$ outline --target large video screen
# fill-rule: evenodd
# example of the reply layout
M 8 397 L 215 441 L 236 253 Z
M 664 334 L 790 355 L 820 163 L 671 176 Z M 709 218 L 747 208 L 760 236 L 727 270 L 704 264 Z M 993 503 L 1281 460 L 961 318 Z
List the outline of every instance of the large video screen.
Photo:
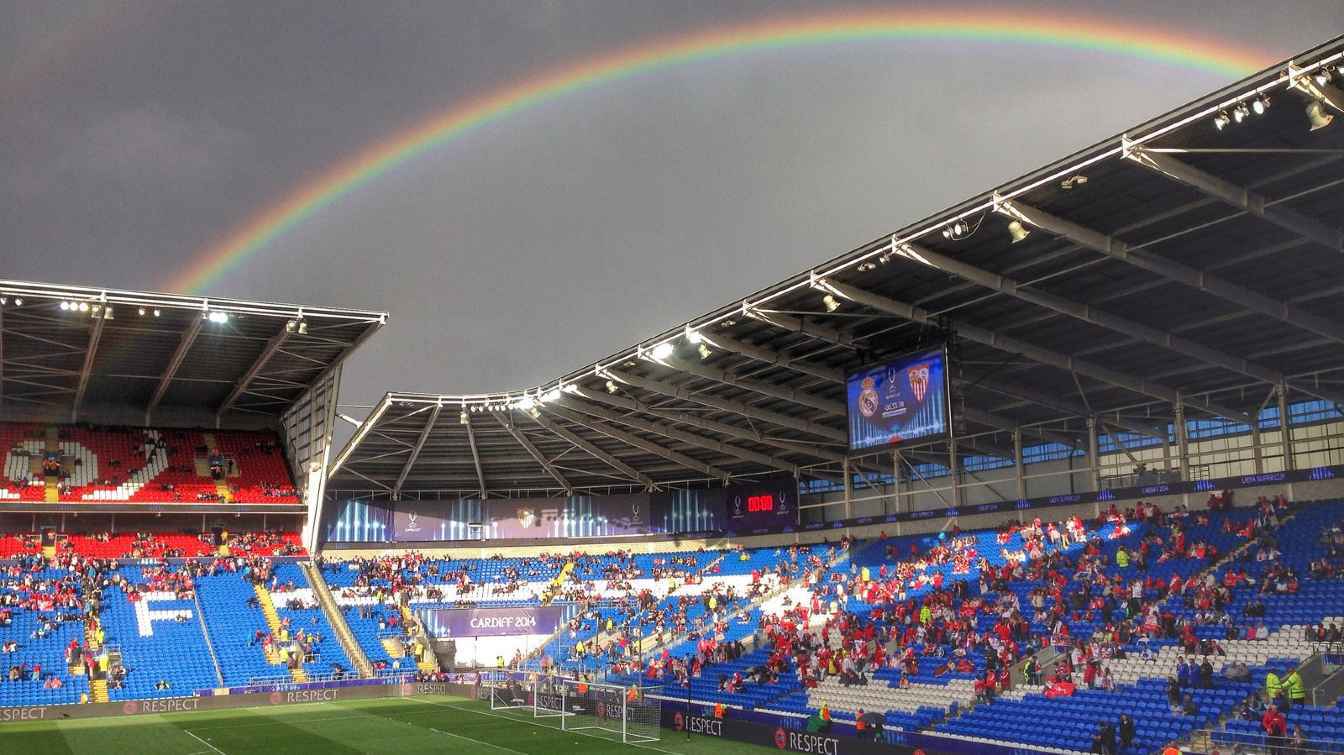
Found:
M 939 349 L 910 356 L 860 371 L 850 376 L 847 381 L 848 426 L 850 451 L 856 451 L 902 444 L 913 440 L 946 434 L 948 427 L 948 405 L 945 350 Z

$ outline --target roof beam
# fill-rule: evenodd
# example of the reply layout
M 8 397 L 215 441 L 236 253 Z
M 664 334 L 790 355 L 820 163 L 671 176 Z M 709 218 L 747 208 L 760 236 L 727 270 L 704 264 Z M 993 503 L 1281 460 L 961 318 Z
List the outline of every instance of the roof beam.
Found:
M 969 422 L 1010 431 L 1016 431 L 1021 427 L 1013 419 L 992 414 L 974 407 L 964 406 L 960 410 L 961 416 Z M 1073 448 L 1079 447 L 1079 440 L 1073 436 L 1043 428 L 1039 428 L 1039 434 L 1041 438 L 1066 445 Z M 962 443 L 963 439 L 957 439 L 958 445 Z
M 711 345 L 725 351 L 743 355 L 772 365 L 781 366 L 831 382 L 844 384 L 845 376 L 843 370 L 813 364 L 772 349 L 747 343 L 722 334 L 706 332 L 702 330 L 700 334 L 702 339 Z
M 77 419 L 79 409 L 86 394 L 96 356 L 98 346 L 106 321 L 105 313 L 101 311 L 92 317 L 92 321 L 90 325 L 88 341 L 71 411 L 71 421 Z
M 629 479 L 638 482 L 648 491 L 654 491 L 657 486 L 649 476 L 639 472 L 629 465 L 573 432 L 553 422 L 541 413 L 531 417 L 538 425 L 611 467 Z
M 564 408 L 565 398 L 557 402 L 552 402 L 547 405 L 547 412 L 564 418 L 574 423 L 654 455 L 659 456 L 683 467 L 706 475 L 713 479 L 726 481 L 732 475 L 726 471 L 702 462 L 653 442 L 647 441 L 634 435 L 602 423 L 594 422 L 585 417 L 586 410 L 582 413 L 578 408 L 572 409 Z
M 474 431 L 469 413 L 468 420 L 465 426 L 467 435 L 468 442 L 479 486 L 480 498 L 484 501 L 487 497 L 488 487 L 481 463 L 478 448 L 476 443 Z
M 778 448 L 781 450 L 808 456 L 823 461 L 841 463 L 845 458 L 844 454 L 830 451 L 809 444 L 797 443 L 769 437 L 751 429 L 701 417 L 691 413 L 655 408 L 628 396 L 616 395 L 599 391 L 588 391 L 581 389 L 579 395 L 583 398 L 630 411 L 648 414 L 677 423 L 690 425 L 700 429 Z
M 189 319 L 188 328 L 182 336 L 176 349 L 161 376 L 157 387 L 146 409 L 145 416 L 145 424 L 149 426 L 152 414 L 164 397 L 176 373 L 184 361 L 201 330 L 204 319 L 195 317 Z
M 290 332 L 286 329 L 282 329 L 279 333 L 269 339 L 261 353 L 256 360 L 243 375 L 225 400 L 216 411 L 216 418 L 220 417 L 232 407 L 245 392 L 247 388 L 255 379 L 268 362 L 282 347 L 288 338 Z
M 1284 375 L 1276 369 L 1222 351 L 1169 332 L 1038 289 L 1030 288 L 1015 279 L 987 271 L 943 254 L 912 244 L 906 244 L 896 252 L 901 257 L 952 273 L 981 286 L 1056 312 L 1169 350 L 1274 385 L 1284 381 Z M 1336 403 L 1344 402 L 1344 392 L 1324 397 Z
M 1221 277 L 1166 258 L 1133 249 L 1128 243 L 1120 239 L 1055 216 L 1014 199 L 1000 203 L 1000 211 L 1047 232 L 1126 263 L 1261 314 L 1344 344 L 1344 325 L 1306 311 L 1286 301 L 1276 299 L 1254 291 Z
M 606 420 L 623 424 L 641 431 L 659 435 L 680 442 L 776 470 L 787 472 L 796 476 L 799 470 L 798 465 L 783 459 L 736 446 L 711 438 L 684 431 L 667 424 L 650 422 L 632 416 L 626 415 L 570 397 L 561 397 L 560 403 L 569 408 Z
M 574 496 L 574 486 L 550 462 L 513 423 L 512 416 L 505 416 L 505 413 L 493 413 L 499 423 L 560 486 L 569 496 Z
M 1252 422 L 1250 415 L 1234 408 L 1199 402 L 1190 396 L 1186 396 L 1174 388 L 1027 342 L 988 329 L 962 322 L 958 322 L 953 326 L 958 336 L 1010 353 L 1016 353 L 1043 364 L 1088 377 L 1138 393 L 1173 403 L 1178 403 L 1240 422 Z M 828 279 L 818 279 L 817 285 L 833 293 L 868 307 L 921 324 L 935 324 L 933 316 L 922 308 Z
M 821 340 L 834 345 L 852 348 L 858 348 L 854 338 L 850 333 L 805 319 L 786 314 L 759 309 L 744 307 L 745 316 L 772 324 L 777 327 Z
M 755 407 L 733 400 L 720 398 L 670 383 L 612 369 L 603 370 L 617 381 L 669 397 L 689 401 L 799 431 L 842 442 L 849 442 L 845 431 L 823 426 L 807 420 Z
M 761 381 L 740 377 L 731 372 L 704 364 L 692 362 L 674 357 L 669 357 L 655 361 L 671 368 L 722 384 L 742 388 L 769 397 L 804 405 L 835 416 L 846 417 L 846 407 L 844 403 L 814 396 L 795 389 L 775 385 Z
M 393 498 L 399 500 L 403 484 L 410 473 L 426 443 L 442 410 L 442 403 L 435 405 L 430 412 L 428 419 L 415 444 L 410 450 L 410 454 L 402 468 L 393 487 Z
M 1133 146 L 1123 154 L 1126 158 L 1150 170 L 1164 175 L 1301 237 L 1308 239 L 1336 252 L 1344 251 L 1344 232 L 1289 208 L 1276 205 L 1261 194 L 1213 175 L 1166 154 L 1148 151 L 1139 146 Z
M 1083 404 L 1061 396 L 996 377 L 968 376 L 958 378 L 954 376 L 953 380 L 966 387 L 975 387 L 1049 408 L 1080 418 L 1087 418 L 1092 412 Z M 1116 416 L 1107 420 L 1112 425 L 1140 435 L 1163 439 L 1169 437 L 1163 428 L 1137 421 Z

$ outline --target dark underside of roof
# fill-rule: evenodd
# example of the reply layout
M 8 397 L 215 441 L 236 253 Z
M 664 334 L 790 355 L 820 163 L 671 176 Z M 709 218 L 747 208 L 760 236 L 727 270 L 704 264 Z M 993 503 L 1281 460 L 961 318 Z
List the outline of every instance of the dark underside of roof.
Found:
M 601 377 L 587 367 L 564 380 L 574 391 L 530 410 L 461 412 L 450 397 L 392 394 L 327 487 L 331 489 L 480 492 L 590 490 L 778 472 L 837 477 L 846 451 L 843 375 L 885 358 L 948 342 L 958 452 L 1010 456 L 1016 427 L 1027 441 L 1087 441 L 1087 416 L 1099 417 L 1101 431 L 1164 432 L 1180 401 L 1187 417 L 1242 419 L 1266 403 L 1275 384 L 1286 384 L 1291 400 L 1344 398 L 1344 256 L 1338 231 L 1344 211 L 1344 120 L 1312 132 L 1303 111 L 1310 100 L 1285 87 L 1274 90 L 1268 110 L 1218 130 L 1207 116 L 1171 128 L 1125 157 L 1115 138 L 999 189 L 1025 215 L 1030 235 L 1014 244 L 1009 232 L 1010 214 L 987 212 L 967 217 L 970 233 L 953 241 L 934 231 L 914 239 L 916 254 L 892 254 L 889 235 L 816 269 L 867 258 L 825 277 L 832 290 L 786 282 L 746 298 L 753 303 L 795 286 L 745 313 L 740 302 L 695 322 L 710 347 L 707 359 L 683 338 L 670 360 L 610 358 Z M 1129 132 L 1150 135 L 1185 120 L 1210 104 L 1249 93 L 1283 73 L 1278 67 Z M 942 225 L 985 200 L 988 193 L 894 234 L 900 240 Z M 947 439 L 911 450 L 913 461 L 948 459 Z M 1339 53 L 1338 40 L 1296 59 L 1301 66 Z M 890 454 L 856 457 L 862 468 L 891 470 Z M 1040 179 L 1103 154 L 1076 172 L 1087 180 Z M 821 296 L 853 289 L 864 296 L 840 295 L 838 311 L 827 313 Z M 920 249 L 943 257 L 919 262 Z
M 85 420 L 91 407 L 110 406 L 167 417 L 179 409 L 200 416 L 204 411 L 220 414 L 224 421 L 241 416 L 278 417 L 313 384 L 381 325 L 376 319 L 312 316 L 304 321 L 303 333 L 283 315 L 235 312 L 222 322 L 208 321 L 201 310 L 178 307 L 117 306 L 111 320 L 83 311 L 66 311 L 60 306 L 63 299 L 30 296 L 18 307 L 11 296 L 0 310 L 0 367 L 0 405 L 5 416 L 66 415 Z

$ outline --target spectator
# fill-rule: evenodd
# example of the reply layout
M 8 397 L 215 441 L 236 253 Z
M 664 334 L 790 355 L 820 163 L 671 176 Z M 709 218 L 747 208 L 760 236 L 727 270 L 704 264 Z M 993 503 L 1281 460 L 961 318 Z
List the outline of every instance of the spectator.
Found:
M 1135 736 L 1136 726 L 1133 718 L 1128 714 L 1122 714 L 1119 721 L 1118 733 L 1121 747 L 1124 749 L 1129 749 L 1133 742 Z
M 1261 720 L 1262 728 L 1266 736 L 1266 741 L 1272 752 L 1280 753 L 1286 737 L 1286 720 L 1275 704 L 1270 704 Z

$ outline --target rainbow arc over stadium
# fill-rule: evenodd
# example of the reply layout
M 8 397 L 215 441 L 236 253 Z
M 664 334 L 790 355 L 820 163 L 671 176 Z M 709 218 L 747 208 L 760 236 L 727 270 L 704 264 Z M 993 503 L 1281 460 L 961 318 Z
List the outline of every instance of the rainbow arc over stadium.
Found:
M 1171 29 L 1100 16 L 1073 15 L 1039 11 L 997 11 L 992 9 L 944 7 L 935 9 L 869 10 L 781 17 L 724 26 L 653 40 L 538 73 L 457 103 L 336 163 L 237 226 L 216 243 L 200 251 L 167 285 L 167 290 L 198 294 L 279 236 L 392 169 L 488 123 L 514 116 L 540 105 L 620 79 L 681 64 L 723 58 L 752 51 L 864 41 L 957 41 L 971 44 L 1040 46 L 1161 62 L 1240 78 L 1272 62 L 1268 53 L 1241 46 L 1173 33 Z

